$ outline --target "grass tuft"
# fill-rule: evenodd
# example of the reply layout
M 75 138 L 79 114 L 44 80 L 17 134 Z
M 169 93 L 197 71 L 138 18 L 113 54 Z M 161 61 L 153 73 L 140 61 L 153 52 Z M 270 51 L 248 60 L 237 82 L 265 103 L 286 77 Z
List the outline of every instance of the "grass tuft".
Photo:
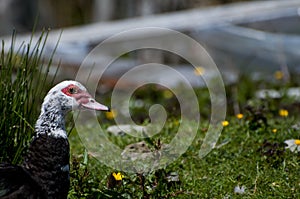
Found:
M 0 144 L 1 148 L 0 153 L 0 162 L 10 162 L 15 164 L 21 161 L 22 154 L 28 143 L 30 141 L 34 131 L 34 125 L 39 113 L 39 108 L 46 91 L 48 90 L 49 81 L 53 81 L 54 77 L 49 80 L 48 73 L 52 58 L 52 56 L 49 63 L 44 65 L 42 58 L 43 51 L 47 41 L 48 32 L 42 32 L 38 38 L 37 43 L 32 43 L 32 38 L 28 44 L 22 43 L 21 47 L 15 45 L 16 33 L 14 32 L 11 39 L 10 48 L 9 52 L 4 51 L 6 44 L 2 40 L 2 47 L 0 59 L 0 110 L 2 110 L 2 114 L 0 122 Z

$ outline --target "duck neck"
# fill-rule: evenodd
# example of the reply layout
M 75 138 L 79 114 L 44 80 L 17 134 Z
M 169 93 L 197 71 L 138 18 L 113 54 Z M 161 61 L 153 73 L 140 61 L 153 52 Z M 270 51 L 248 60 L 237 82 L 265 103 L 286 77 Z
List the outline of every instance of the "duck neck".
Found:
M 39 117 L 36 123 L 35 127 L 35 131 L 37 135 L 38 136 L 42 134 L 46 134 L 50 136 L 67 138 L 66 132 L 65 129 L 65 119 L 66 111 L 62 109 L 59 103 L 55 103 L 54 101 L 51 101 L 47 103 L 43 103 L 40 116 Z
M 65 122 L 64 118 L 66 111 L 61 110 L 60 106 L 54 105 L 50 106 L 42 105 L 42 111 L 37 121 L 35 128 L 36 134 L 31 143 L 22 165 L 31 175 L 34 180 L 40 185 L 43 191 L 47 194 L 48 198 L 67 198 L 69 183 L 69 144 L 65 128 Z

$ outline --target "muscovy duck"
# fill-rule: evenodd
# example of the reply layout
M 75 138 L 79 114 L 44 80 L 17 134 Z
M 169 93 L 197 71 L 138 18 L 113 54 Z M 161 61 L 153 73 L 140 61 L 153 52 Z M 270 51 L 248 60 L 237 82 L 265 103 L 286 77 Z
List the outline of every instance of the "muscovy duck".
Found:
M 45 97 L 42 106 L 40 115 L 35 126 L 35 135 L 24 158 L 24 162 L 20 165 L 0 164 L 0 198 L 47 198 L 52 199 L 67 198 L 69 188 L 70 184 L 69 179 L 69 144 L 67 134 L 65 128 L 65 115 L 73 109 L 88 109 L 104 111 L 109 111 L 109 108 L 95 101 L 87 91 L 86 88 L 76 81 L 63 81 L 52 88 Z

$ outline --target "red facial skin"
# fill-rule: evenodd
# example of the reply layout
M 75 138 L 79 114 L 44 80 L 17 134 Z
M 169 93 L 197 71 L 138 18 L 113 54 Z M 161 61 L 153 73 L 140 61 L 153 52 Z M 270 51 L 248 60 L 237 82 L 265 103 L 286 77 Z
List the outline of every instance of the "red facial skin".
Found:
M 73 84 L 70 84 L 70 85 L 66 87 L 61 90 L 65 95 L 72 97 L 81 105 L 81 107 L 88 109 L 104 111 L 109 111 L 109 108 L 95 101 L 89 93 L 83 90 L 82 90 L 77 86 Z
M 74 97 L 79 104 L 85 104 L 89 102 L 90 100 L 90 98 L 92 98 L 90 94 L 85 91 L 82 90 L 78 87 L 75 85 L 71 84 L 60 91 L 62 91 L 62 92 L 68 96 Z

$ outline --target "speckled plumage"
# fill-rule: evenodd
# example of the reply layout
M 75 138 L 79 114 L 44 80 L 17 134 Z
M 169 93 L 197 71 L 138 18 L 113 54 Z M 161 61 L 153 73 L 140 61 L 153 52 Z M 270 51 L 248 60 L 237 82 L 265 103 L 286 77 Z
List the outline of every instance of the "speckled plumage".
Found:
M 7 164 L 0 164 L 0 198 L 29 198 L 36 199 L 40 198 L 59 199 L 66 199 L 67 197 L 70 184 L 69 179 L 69 144 L 65 128 L 65 115 L 73 108 L 77 109 L 83 107 L 90 109 L 107 111 L 108 108 L 98 103 L 87 93 L 85 88 L 80 83 L 73 81 L 64 81 L 57 85 L 49 91 L 43 102 L 40 115 L 36 123 L 35 128 L 36 135 L 34 136 L 22 165 L 18 166 Z M 76 89 L 75 91 L 70 89 Z
M 49 198 L 67 198 L 69 187 L 69 169 L 65 169 L 69 167 L 69 143 L 67 139 L 62 137 L 56 137 L 46 134 L 40 134 L 33 140 L 30 146 L 29 151 L 27 155 L 24 160 L 23 167 L 29 171 L 37 180 L 42 189 L 46 192 Z

